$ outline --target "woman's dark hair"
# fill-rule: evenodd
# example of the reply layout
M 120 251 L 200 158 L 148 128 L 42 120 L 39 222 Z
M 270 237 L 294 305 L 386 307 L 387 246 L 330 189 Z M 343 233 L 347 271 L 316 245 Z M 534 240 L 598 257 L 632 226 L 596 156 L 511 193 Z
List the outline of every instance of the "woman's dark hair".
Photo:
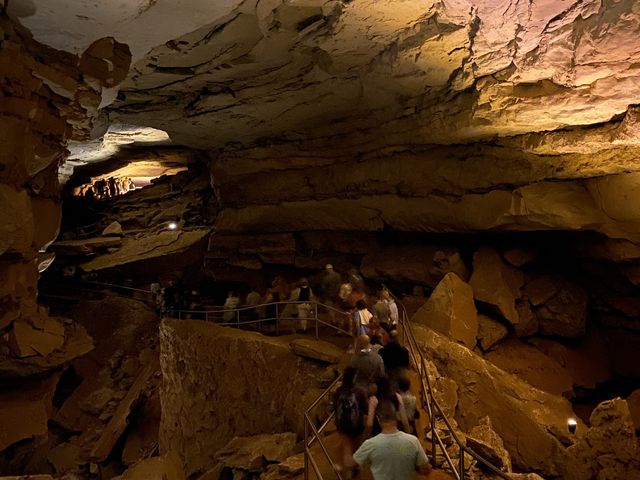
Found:
M 363 309 L 367 308 L 366 302 L 364 300 L 360 299 L 361 300 L 357 300 L 356 304 L 356 308 L 359 310 L 363 310 Z
M 376 395 L 379 399 L 382 398 L 393 397 L 392 387 L 391 389 L 391 383 L 386 376 L 380 378 L 377 382 L 377 391 Z
M 358 370 L 355 368 L 351 367 L 347 367 L 343 373 L 342 384 L 343 387 L 353 387 L 355 383 L 355 378 L 357 374 Z
M 409 379 L 407 377 L 403 376 L 398 379 L 398 384 L 399 390 L 405 392 L 409 390 L 410 388 L 411 383 Z

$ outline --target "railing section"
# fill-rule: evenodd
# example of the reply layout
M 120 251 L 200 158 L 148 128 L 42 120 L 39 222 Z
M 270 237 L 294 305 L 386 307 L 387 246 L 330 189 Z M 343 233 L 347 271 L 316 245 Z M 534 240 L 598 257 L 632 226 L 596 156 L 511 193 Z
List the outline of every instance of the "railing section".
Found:
M 415 369 L 419 374 L 421 399 L 429 417 L 430 427 L 431 453 L 431 462 L 435 467 L 439 448 L 450 472 L 458 480 L 465 480 L 465 453 L 473 458 L 486 469 L 505 480 L 511 480 L 511 476 L 501 470 L 486 459 L 468 447 L 461 441 L 434 395 L 425 359 L 423 354 L 416 340 L 410 324 L 406 308 L 398 298 L 391 294 L 396 302 L 400 306 L 402 313 L 400 320 L 403 340 L 410 353 L 410 359 Z M 456 462 L 451 458 L 436 427 L 436 419 L 441 420 L 452 439 L 459 446 L 459 457 Z

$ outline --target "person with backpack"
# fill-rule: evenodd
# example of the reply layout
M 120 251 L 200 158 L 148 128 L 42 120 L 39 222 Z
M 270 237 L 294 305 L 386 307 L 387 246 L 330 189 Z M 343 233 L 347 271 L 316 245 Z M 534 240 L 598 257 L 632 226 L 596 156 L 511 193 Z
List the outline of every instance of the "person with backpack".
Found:
M 342 478 L 349 479 L 357 466 L 353 458 L 353 454 L 360 445 L 366 422 L 365 415 L 367 408 L 367 396 L 364 390 L 355 384 L 356 377 L 358 372 L 355 368 L 347 367 L 344 372 L 341 385 L 336 392 L 334 398 L 335 423 L 340 439 L 340 447 L 341 455 L 339 466 L 342 472 Z

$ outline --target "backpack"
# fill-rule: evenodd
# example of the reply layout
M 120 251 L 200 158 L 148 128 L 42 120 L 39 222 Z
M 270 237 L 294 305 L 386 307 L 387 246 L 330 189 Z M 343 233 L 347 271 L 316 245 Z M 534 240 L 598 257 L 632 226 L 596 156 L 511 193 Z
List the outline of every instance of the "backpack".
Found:
M 339 395 L 335 407 L 335 412 L 336 418 L 335 422 L 338 431 L 343 433 L 352 434 L 360 434 L 364 429 L 363 415 L 362 415 L 355 392 L 352 389 L 351 391 L 347 391 Z

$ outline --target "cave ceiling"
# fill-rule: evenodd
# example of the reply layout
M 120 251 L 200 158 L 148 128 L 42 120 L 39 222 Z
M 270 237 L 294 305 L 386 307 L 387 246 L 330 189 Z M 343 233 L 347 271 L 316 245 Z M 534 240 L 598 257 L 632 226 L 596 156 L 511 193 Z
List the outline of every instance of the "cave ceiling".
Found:
M 251 147 L 269 142 L 307 142 L 311 145 L 370 149 L 403 144 L 450 144 L 491 141 L 539 154 L 588 153 L 616 145 L 636 147 L 640 139 L 634 107 L 640 97 L 640 1 L 523 0 L 355 0 L 351 1 L 283 0 L 210 1 L 200 0 L 149 0 L 101 2 L 78 0 L 11 0 L 10 8 L 37 40 L 57 48 L 79 53 L 99 37 L 111 36 L 130 47 L 133 59 L 127 79 L 114 91 L 104 91 L 103 104 L 111 122 L 152 127 L 168 132 L 174 143 L 210 150 Z

